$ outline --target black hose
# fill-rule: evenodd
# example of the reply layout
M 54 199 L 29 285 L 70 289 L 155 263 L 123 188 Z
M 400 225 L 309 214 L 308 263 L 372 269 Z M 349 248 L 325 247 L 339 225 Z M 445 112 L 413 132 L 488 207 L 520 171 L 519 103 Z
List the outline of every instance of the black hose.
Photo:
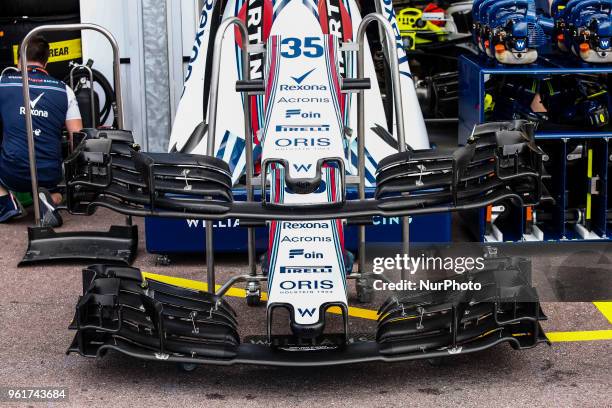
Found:
M 114 90 L 112 86 L 105 76 L 100 72 L 94 69 L 92 69 L 94 83 L 98 83 L 104 93 L 104 104 L 100 109 L 100 124 L 104 124 L 108 118 L 115 103 L 116 103 Z M 76 86 L 75 94 L 78 90 L 82 79 L 84 78 L 89 81 L 89 72 L 83 69 L 75 71 L 73 78 Z M 65 83 L 70 83 L 70 74 L 64 80 Z M 113 127 L 116 127 L 116 117 L 113 122 Z M 93 87 L 93 84 L 89 85 Z

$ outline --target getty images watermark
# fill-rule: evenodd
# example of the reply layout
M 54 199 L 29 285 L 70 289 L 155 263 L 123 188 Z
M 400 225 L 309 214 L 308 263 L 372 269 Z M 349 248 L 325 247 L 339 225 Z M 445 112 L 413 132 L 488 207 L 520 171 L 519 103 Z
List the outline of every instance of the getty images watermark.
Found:
M 453 272 L 459 276 L 467 272 L 478 272 L 485 269 L 485 258 L 481 257 L 434 257 L 422 255 L 417 257 L 413 257 L 406 254 L 397 254 L 393 257 L 377 257 L 373 259 L 373 273 L 376 275 L 382 275 L 386 272 L 396 270 L 403 270 L 411 275 L 415 275 L 419 271 L 434 271 Z M 407 290 L 412 291 L 442 291 L 455 290 L 459 291 L 472 290 L 481 290 L 483 286 L 479 283 L 470 281 L 466 282 L 458 282 L 452 279 L 448 279 L 437 281 L 433 281 L 425 279 L 421 279 L 417 281 L 409 280 L 401 280 L 398 282 L 388 282 L 382 279 L 374 280 L 373 289 L 383 291 L 403 291 Z

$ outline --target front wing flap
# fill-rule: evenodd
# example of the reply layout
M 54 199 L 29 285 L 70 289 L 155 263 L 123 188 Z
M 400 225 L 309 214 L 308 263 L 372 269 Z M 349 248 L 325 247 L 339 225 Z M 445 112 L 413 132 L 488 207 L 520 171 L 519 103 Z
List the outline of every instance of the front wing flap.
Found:
M 233 200 L 229 169 L 226 163 L 214 157 L 179 154 L 156 154 L 131 151 L 131 156 L 113 153 L 113 145 L 121 142 L 108 139 L 101 145 L 99 140 L 86 140 L 65 163 L 68 193 L 68 209 L 75 213 L 93 213 L 97 207 L 106 207 L 127 215 L 142 216 L 155 216 L 215 220 L 234 218 L 245 220 L 313 220 L 381 216 L 400 216 L 478 208 L 506 200 L 518 205 L 530 206 L 551 199 L 542 182 L 543 169 L 542 160 L 543 153 L 535 144 L 533 126 L 529 122 L 518 121 L 478 125 L 467 145 L 452 152 L 430 151 L 411 151 L 390 156 L 379 163 L 375 199 L 348 200 L 337 203 L 294 205 L 267 205 L 261 202 L 237 202 Z M 91 154 L 94 149 L 100 154 Z
M 84 294 L 78 300 L 71 328 L 76 334 L 68 352 L 88 357 L 100 357 L 110 350 L 141 359 L 181 363 L 229 365 L 236 364 L 251 364 L 281 366 L 325 366 L 377 361 L 389 362 L 441 357 L 477 352 L 507 342 L 515 349 L 530 348 L 547 341 L 539 324 L 544 318 L 535 291 L 529 284 L 524 268 L 529 263 L 523 260 L 501 259 L 479 273 L 458 278 L 459 282 L 480 282 L 485 288 L 478 292 L 462 291 L 398 293 L 385 302 L 379 311 L 378 327 L 374 336 L 361 335 L 347 338 L 333 347 L 322 337 L 296 347 L 279 346 L 273 338 L 272 343 L 241 341 L 235 313 L 223 299 L 214 295 L 143 278 L 139 270 L 135 268 L 105 265 L 94 265 L 83 270 Z

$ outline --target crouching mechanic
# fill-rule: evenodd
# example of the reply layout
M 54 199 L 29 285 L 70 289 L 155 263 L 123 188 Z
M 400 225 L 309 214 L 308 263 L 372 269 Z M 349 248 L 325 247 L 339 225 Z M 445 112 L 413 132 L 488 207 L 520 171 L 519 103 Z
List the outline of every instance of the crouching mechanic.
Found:
M 62 131 L 65 125 L 69 133 L 70 141 L 73 132 L 81 130 L 82 126 L 81 116 L 74 93 L 66 84 L 50 76 L 45 70 L 50 53 L 49 43 L 42 36 L 35 36 L 29 43 L 27 53 L 31 107 L 38 179 L 40 189 L 37 193 L 40 204 L 42 222 L 44 226 L 56 227 L 61 226 L 62 220 L 55 207 L 62 202 L 62 197 L 58 190 L 58 185 L 63 178 L 62 163 Z M 0 223 L 22 215 L 23 209 L 11 192 L 32 192 L 25 119 L 25 108 L 23 104 L 22 75 L 16 71 L 0 77 L 0 120 L 2 124 L 2 145 L 0 151 Z

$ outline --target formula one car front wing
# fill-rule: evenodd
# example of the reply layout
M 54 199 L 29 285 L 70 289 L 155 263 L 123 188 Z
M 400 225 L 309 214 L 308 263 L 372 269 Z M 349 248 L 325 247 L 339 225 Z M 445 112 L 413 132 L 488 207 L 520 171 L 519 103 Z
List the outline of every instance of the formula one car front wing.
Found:
M 334 343 L 317 339 L 303 340 L 298 345 L 287 346 L 280 337 L 273 336 L 262 342 L 241 342 L 234 312 L 221 296 L 171 285 L 143 277 L 138 269 L 108 265 L 93 265 L 83 271 L 84 292 L 77 304 L 74 320 L 69 327 L 77 332 L 68 352 L 88 357 L 100 357 L 110 350 L 146 360 L 174 362 L 184 364 L 255 364 L 279 366 L 311 366 L 336 365 L 375 361 L 389 362 L 442 357 L 477 352 L 506 342 L 516 349 L 530 348 L 547 341 L 539 322 L 546 319 L 539 306 L 537 295 L 527 280 L 529 261 L 499 258 L 487 263 L 485 270 L 476 274 L 459 278 L 458 282 L 477 282 L 484 287 L 479 291 L 426 291 L 395 295 L 388 299 L 379 311 L 378 327 L 374 338 L 360 335 L 358 340 L 348 338 L 347 333 Z
M 441 357 L 478 351 L 506 341 L 516 348 L 529 348 L 546 341 L 540 326 L 543 316 L 536 293 L 529 283 L 528 261 L 500 258 L 487 261 L 485 269 L 476 274 L 464 274 L 454 280 L 458 283 L 479 283 L 481 290 L 422 291 L 395 294 L 379 310 L 378 328 L 371 340 L 350 340 L 347 327 L 348 312 L 343 310 L 345 330 L 334 344 L 321 344 L 322 334 L 301 337 L 296 334 L 288 340 L 272 334 L 271 310 L 268 314 L 267 337 L 263 343 L 241 340 L 235 314 L 223 298 L 225 291 L 203 292 L 142 277 L 140 271 L 133 268 L 98 265 L 85 269 L 83 275 L 83 296 L 79 299 L 71 328 L 77 332 L 69 351 L 90 357 L 100 356 L 109 350 L 144 359 L 173 361 L 184 364 L 206 363 L 227 365 L 239 363 L 293 366 L 335 365 L 369 361 L 394 361 Z M 120 131 L 93 131 L 65 163 L 69 209 L 74 212 L 92 213 L 97 207 L 108 207 L 125 214 L 146 216 L 155 215 L 206 219 L 239 218 L 242 225 L 278 220 L 357 219 L 362 222 L 375 215 L 403 215 L 475 208 L 505 200 L 521 205 L 533 205 L 549 197 L 542 184 L 542 151 L 534 144 L 532 124 L 520 121 L 478 126 L 468 144 L 450 153 L 433 150 L 398 153 L 380 162 L 377 173 L 377 189 L 373 199 L 304 205 L 261 202 L 233 202 L 229 167 L 216 157 L 181 154 L 155 154 L 139 152 Z M 322 162 L 316 177 L 309 179 L 287 180 L 287 187 L 309 190 L 321 183 Z M 262 167 L 262 186 L 267 182 L 265 163 Z M 323 305 L 320 312 L 324 315 L 332 305 Z
M 430 151 L 410 151 L 393 155 L 381 161 L 378 167 L 375 199 L 344 200 L 336 203 L 293 205 L 274 204 L 263 202 L 238 202 L 233 200 L 230 173 L 227 163 L 215 157 L 188 154 L 142 153 L 123 141 L 122 131 L 101 131 L 81 144 L 65 163 L 68 195 L 68 210 L 74 213 L 93 213 L 97 207 L 106 207 L 127 215 L 142 216 L 157 216 L 213 220 L 233 218 L 245 223 L 275 220 L 307 220 L 365 218 L 379 215 L 388 217 L 443 212 L 481 207 L 506 200 L 516 205 L 531 206 L 550 198 L 542 183 L 542 151 L 535 145 L 532 124 L 522 121 L 486 124 L 477 127 L 467 145 L 452 152 Z M 321 169 L 326 163 L 319 163 L 318 177 L 300 181 L 302 189 L 315 188 L 321 181 Z M 267 171 L 263 170 L 261 177 L 263 187 L 267 182 Z

